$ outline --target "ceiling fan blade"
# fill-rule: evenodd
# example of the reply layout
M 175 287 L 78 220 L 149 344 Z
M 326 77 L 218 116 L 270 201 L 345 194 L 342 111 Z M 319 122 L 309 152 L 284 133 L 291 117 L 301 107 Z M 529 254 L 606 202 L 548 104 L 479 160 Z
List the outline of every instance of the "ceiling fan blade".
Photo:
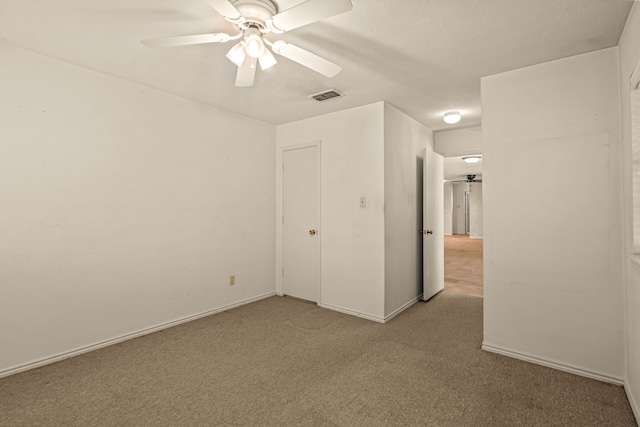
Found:
M 347 11 L 351 10 L 353 6 L 350 0 L 307 0 L 307 1 L 284 11 L 274 16 L 267 20 L 267 25 L 274 33 L 282 33 Z
M 244 23 L 245 19 L 235 7 L 227 0 L 209 0 L 209 4 L 221 15 L 228 21 L 232 23 L 237 24 Z
M 212 33 L 208 34 L 192 35 L 167 37 L 145 40 L 140 41 L 142 44 L 148 47 L 157 48 L 171 47 L 189 45 L 208 43 L 227 42 L 230 38 L 229 34 L 222 33 Z
M 247 87 L 253 85 L 256 69 L 256 58 L 251 57 L 247 56 L 242 64 L 238 69 L 235 85 L 237 87 Z
M 274 43 L 272 47 L 274 52 L 306 67 L 330 78 L 338 74 L 342 69 L 342 67 L 310 52 L 281 40 Z

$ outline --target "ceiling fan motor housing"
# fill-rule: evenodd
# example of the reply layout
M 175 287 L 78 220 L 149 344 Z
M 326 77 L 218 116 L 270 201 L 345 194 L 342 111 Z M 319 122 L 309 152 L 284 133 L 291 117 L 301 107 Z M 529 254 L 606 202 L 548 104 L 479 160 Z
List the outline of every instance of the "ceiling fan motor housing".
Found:
M 252 24 L 257 24 L 260 28 L 262 30 L 266 28 L 266 21 L 277 13 L 277 8 L 274 3 L 268 0 L 236 0 L 233 4 L 246 20 L 245 26 Z

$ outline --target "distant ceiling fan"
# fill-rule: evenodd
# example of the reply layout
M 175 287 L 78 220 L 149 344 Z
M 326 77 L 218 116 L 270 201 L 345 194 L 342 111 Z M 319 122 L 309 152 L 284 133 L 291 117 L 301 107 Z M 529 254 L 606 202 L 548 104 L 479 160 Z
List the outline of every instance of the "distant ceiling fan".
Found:
M 448 182 L 455 183 L 482 183 L 482 179 L 476 179 L 477 175 L 473 174 L 469 174 L 465 176 L 465 179 L 459 180 L 454 180 Z
M 209 43 L 222 43 L 234 40 L 239 40 L 226 55 L 238 68 L 235 85 L 239 87 L 253 86 L 257 62 L 263 71 L 277 63 L 269 48 L 275 53 L 298 63 L 327 77 L 334 77 L 342 70 L 340 66 L 310 52 L 282 40 L 270 41 L 263 36 L 269 33 L 280 34 L 353 9 L 351 0 L 308 0 L 284 11 L 279 12 L 276 4 L 270 0 L 209 0 L 209 4 L 229 22 L 237 26 L 238 34 L 215 33 L 167 37 L 140 41 L 147 47 L 169 47 Z

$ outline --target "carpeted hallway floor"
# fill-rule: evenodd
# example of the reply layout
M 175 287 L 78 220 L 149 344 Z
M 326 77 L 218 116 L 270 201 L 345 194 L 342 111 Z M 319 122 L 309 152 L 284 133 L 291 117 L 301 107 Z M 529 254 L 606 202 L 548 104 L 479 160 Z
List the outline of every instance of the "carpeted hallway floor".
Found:
M 385 325 L 319 308 L 313 304 L 282 297 L 274 297 L 48 366 L 0 379 L 0 426 L 404 426 L 634 426 L 634 419 L 622 388 L 482 351 L 482 299 L 445 290 L 427 303 L 419 302 Z

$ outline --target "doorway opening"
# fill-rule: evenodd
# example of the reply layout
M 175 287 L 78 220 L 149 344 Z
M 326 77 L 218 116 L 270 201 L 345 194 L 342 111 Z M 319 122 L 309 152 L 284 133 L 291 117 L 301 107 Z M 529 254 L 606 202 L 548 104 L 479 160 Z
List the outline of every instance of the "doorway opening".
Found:
M 445 289 L 459 293 L 483 297 L 483 272 L 482 187 L 481 162 L 473 165 L 465 165 L 461 157 L 446 157 L 444 164 L 444 200 L 445 210 L 444 263 Z

